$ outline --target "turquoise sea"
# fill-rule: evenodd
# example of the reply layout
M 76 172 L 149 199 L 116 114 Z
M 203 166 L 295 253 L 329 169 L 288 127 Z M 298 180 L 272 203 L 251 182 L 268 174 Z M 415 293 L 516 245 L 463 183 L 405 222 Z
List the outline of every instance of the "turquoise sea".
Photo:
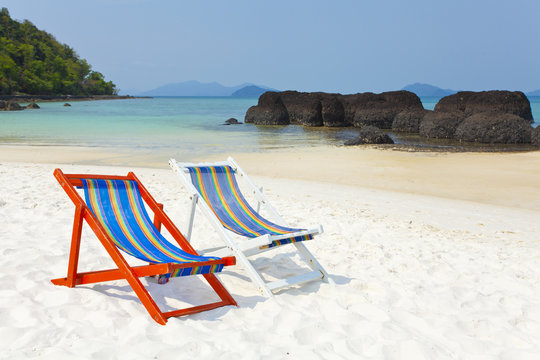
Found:
M 345 140 L 355 137 L 357 130 L 352 128 L 331 129 L 323 128 L 308 128 L 294 125 L 284 126 L 257 126 L 250 124 L 224 126 L 224 121 L 231 117 L 243 121 L 246 110 L 257 103 L 257 99 L 252 99 L 225 97 L 161 97 L 150 99 L 137 99 L 71 102 L 72 107 L 66 107 L 61 103 L 40 103 L 41 109 L 12 112 L 0 112 L 0 144 L 21 145 L 55 145 L 117 148 L 121 150 L 136 149 L 143 152 L 164 152 L 179 157 L 217 153 L 246 152 L 277 148 L 331 144 L 341 144 Z M 534 118 L 540 123 L 540 97 L 530 97 Z M 432 109 L 439 99 L 435 98 L 421 98 L 425 108 Z

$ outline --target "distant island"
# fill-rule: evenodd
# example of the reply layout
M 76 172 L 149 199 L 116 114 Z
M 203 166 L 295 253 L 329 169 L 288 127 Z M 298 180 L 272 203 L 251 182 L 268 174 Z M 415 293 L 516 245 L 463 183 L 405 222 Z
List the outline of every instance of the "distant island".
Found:
M 415 83 L 406 86 L 400 90 L 410 91 L 420 97 L 443 97 L 457 93 L 459 91 L 448 89 L 443 89 L 433 85 L 421 83 Z M 526 93 L 524 93 L 528 96 L 540 96 L 540 89 Z
M 225 86 L 216 82 L 204 83 L 193 80 L 189 81 L 167 84 L 148 91 L 141 92 L 135 95 L 142 96 L 199 96 L 203 97 L 210 96 L 227 96 L 250 97 L 254 97 L 256 98 L 266 91 L 274 90 L 269 88 L 252 84 L 243 84 L 235 86 Z
M 116 95 L 116 85 L 110 81 L 106 81 L 101 73 L 91 70 L 91 66 L 85 59 L 81 59 L 70 46 L 58 42 L 53 35 L 39 29 L 27 20 L 19 22 L 11 18 L 7 8 L 1 8 L 0 16 L 0 95 L 73 95 L 77 96 Z
M 231 96 L 236 97 L 257 98 L 261 95 L 267 91 L 269 91 L 269 89 L 260 87 L 255 85 L 251 85 L 242 88 L 234 92 Z
M 421 83 L 416 83 L 405 86 L 402 90 L 408 91 L 413 93 L 420 97 L 443 97 L 457 93 L 459 91 L 448 89 L 443 89 L 433 85 Z

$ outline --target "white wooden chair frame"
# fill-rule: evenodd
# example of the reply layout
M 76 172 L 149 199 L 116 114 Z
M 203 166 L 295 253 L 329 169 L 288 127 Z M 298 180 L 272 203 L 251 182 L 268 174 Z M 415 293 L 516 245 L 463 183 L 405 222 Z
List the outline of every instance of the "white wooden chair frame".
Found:
M 289 226 L 285 221 L 262 193 L 262 188 L 258 188 L 230 156 L 227 161 L 212 163 L 180 163 L 173 159 L 168 160 L 170 166 L 191 193 L 191 210 L 189 214 L 186 237 L 190 242 L 197 205 L 218 233 L 226 245 L 218 247 L 206 249 L 199 253 L 206 255 L 223 256 L 227 254 L 233 254 L 246 271 L 260 292 L 267 297 L 272 297 L 274 291 L 293 285 L 298 285 L 317 280 L 330 281 L 327 273 L 321 265 L 302 242 L 296 242 L 292 243 L 302 258 L 311 269 L 311 271 L 298 275 L 270 282 L 266 282 L 255 268 L 248 257 L 274 249 L 284 245 L 268 248 L 259 248 L 262 246 L 271 244 L 273 241 L 297 236 L 322 234 L 323 230 L 322 226 L 304 231 L 282 235 L 265 235 L 255 238 L 251 238 L 239 243 L 230 236 L 230 231 L 223 226 L 220 221 L 204 200 L 199 201 L 200 195 L 192 182 L 187 167 L 216 166 L 230 166 L 236 173 L 242 177 L 253 192 L 257 201 L 256 211 L 259 212 L 262 205 L 272 216 L 274 221 L 283 226 Z

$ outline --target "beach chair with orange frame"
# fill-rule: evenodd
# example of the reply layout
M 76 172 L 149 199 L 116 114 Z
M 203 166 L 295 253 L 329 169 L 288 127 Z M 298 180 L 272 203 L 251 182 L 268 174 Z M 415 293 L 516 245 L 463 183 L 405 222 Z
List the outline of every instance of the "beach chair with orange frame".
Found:
M 158 204 L 132 171 L 125 176 L 66 174 L 59 169 L 55 169 L 54 176 L 76 206 L 69 259 L 67 277 L 52 280 L 52 284 L 73 287 L 78 285 L 125 279 L 129 284 L 153 319 L 160 324 L 165 325 L 168 318 L 196 313 L 228 305 L 238 305 L 215 275 L 225 267 L 236 263 L 235 257 L 209 257 L 199 256 L 183 235 L 164 212 L 162 204 Z M 138 278 L 157 275 L 172 277 L 202 275 L 219 297 L 221 301 L 163 313 Z M 78 273 L 79 253 L 83 220 L 86 221 L 118 268 L 113 269 Z M 119 250 L 151 264 L 139 266 L 131 266 Z M 172 244 L 160 233 L 162 224 L 180 247 Z M 154 212 L 153 222 L 145 209 L 144 202 Z M 84 189 L 85 201 L 80 195 L 76 187 Z

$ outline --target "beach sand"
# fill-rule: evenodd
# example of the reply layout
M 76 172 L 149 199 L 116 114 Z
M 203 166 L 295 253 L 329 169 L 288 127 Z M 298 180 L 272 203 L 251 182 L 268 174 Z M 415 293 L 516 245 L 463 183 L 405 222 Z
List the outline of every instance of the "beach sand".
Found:
M 262 154 L 232 154 L 293 226 L 324 225 L 325 233 L 306 244 L 330 274 L 335 284 L 316 282 L 279 291 L 273 299 L 260 297 L 240 266 L 230 267 L 219 277 L 239 304 L 181 318 L 171 318 L 166 326 L 159 326 L 151 319 L 125 281 L 80 286 L 74 289 L 51 285 L 49 279 L 65 276 L 74 207 L 51 174 L 56 166 L 67 172 L 121 174 L 133 170 L 179 227 L 184 230 L 189 208 L 189 195 L 167 165 L 150 158 L 139 160 L 118 154 L 92 153 L 84 158 L 55 149 L 41 149 L 38 154 L 2 147 L 0 153 L 0 234 L 3 265 L 0 271 L 0 358 L 168 359 L 224 357 L 251 359 L 539 359 L 540 346 L 540 152 L 518 153 L 432 153 L 334 147 L 280 150 Z M 213 298 L 199 278 L 175 279 L 163 286 L 142 279 L 163 309 L 207 302 Z M 85 226 L 81 251 L 80 271 L 112 267 L 111 261 L 91 231 Z M 272 257 L 260 256 L 254 263 L 268 277 L 287 275 L 297 271 L 296 259 L 285 246 Z M 196 249 L 219 244 L 219 239 L 199 212 L 196 216 L 193 243 Z M 189 160 L 217 160 L 217 156 L 195 157 Z

